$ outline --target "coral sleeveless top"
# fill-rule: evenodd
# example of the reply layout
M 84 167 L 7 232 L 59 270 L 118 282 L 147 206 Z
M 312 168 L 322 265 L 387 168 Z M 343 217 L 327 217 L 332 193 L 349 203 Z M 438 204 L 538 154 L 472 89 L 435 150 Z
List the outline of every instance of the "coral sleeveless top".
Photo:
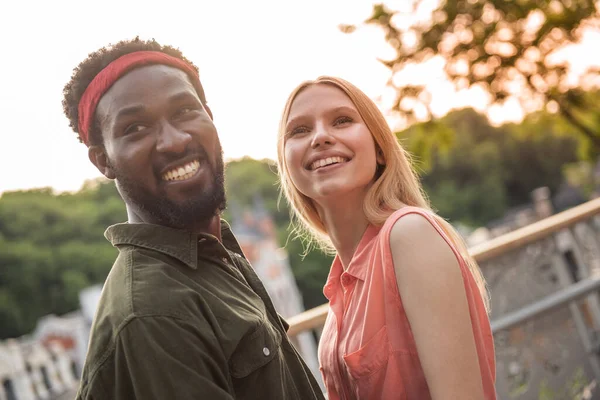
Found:
M 432 398 L 419 359 L 414 338 L 398 291 L 390 244 L 390 232 L 396 221 L 404 215 L 416 213 L 426 218 L 449 245 L 457 258 L 462 273 L 470 314 L 486 400 L 495 399 L 495 372 L 494 345 L 489 319 L 477 285 L 465 261 L 431 214 L 425 210 L 413 207 L 404 207 L 390 216 L 382 227 L 368 226 L 345 273 L 338 257 L 334 259 L 324 292 L 330 303 L 330 307 L 319 344 L 319 363 L 329 400 L 372 400 L 379 399 L 424 400 Z

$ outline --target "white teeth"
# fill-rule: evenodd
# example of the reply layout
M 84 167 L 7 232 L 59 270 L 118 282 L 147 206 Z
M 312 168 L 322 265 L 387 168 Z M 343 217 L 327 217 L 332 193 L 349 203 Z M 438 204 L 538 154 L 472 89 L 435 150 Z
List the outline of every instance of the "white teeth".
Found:
M 180 166 L 164 173 L 162 177 L 164 180 L 168 181 L 179 180 L 177 181 L 188 179 L 192 177 L 197 171 L 200 165 L 200 161 L 196 160 L 181 166 Z
M 322 159 L 316 161 L 311 164 L 310 169 L 313 170 L 329 165 L 337 163 L 343 163 L 348 161 L 347 159 L 342 157 L 337 156 L 335 157 L 329 157 Z

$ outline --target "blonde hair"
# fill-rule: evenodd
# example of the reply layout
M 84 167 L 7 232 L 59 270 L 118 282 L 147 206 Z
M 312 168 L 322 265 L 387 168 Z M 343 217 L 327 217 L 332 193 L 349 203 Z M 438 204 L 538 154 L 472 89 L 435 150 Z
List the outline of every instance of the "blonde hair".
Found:
M 341 78 L 322 76 L 315 80 L 301 83 L 289 96 L 284 109 L 280 123 L 277 146 L 278 156 L 278 169 L 281 191 L 285 196 L 292 209 L 293 221 L 300 221 L 294 224 L 297 232 L 307 234 L 308 239 L 315 239 L 323 250 L 334 250 L 326 229 L 312 200 L 300 192 L 294 185 L 291 180 L 284 153 L 286 125 L 293 102 L 299 93 L 311 86 L 319 84 L 331 85 L 341 90 L 350 98 L 373 137 L 377 148 L 382 152 L 385 164 L 366 194 L 363 210 L 368 221 L 373 225 L 381 226 L 392 213 L 406 205 L 429 210 L 450 239 L 455 245 L 467 264 L 479 288 L 486 308 L 489 313 L 489 298 L 484 278 L 475 260 L 470 255 L 462 238 L 448 222 L 433 212 L 412 165 L 411 156 L 399 143 L 381 112 L 376 105 L 368 96 L 355 86 Z

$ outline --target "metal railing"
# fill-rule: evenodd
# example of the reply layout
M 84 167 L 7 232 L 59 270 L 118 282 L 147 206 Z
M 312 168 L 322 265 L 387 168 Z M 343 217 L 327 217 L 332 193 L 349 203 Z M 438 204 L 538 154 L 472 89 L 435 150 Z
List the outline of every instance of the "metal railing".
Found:
M 500 397 L 530 398 L 537 385 L 552 385 L 567 379 L 571 369 L 582 366 L 588 378 L 600 384 L 600 334 L 600 217 L 600 199 L 596 199 L 470 248 L 470 253 L 480 265 L 489 287 L 492 300 L 491 324 L 496 343 L 499 393 Z M 320 330 L 327 316 L 328 304 L 324 304 L 289 319 L 289 335 L 293 336 L 305 331 Z M 554 375 L 546 371 L 547 365 L 557 365 L 561 372 Z
M 502 316 L 491 322 L 492 331 L 495 333 L 512 328 L 523 323 L 549 313 L 569 303 L 572 303 L 594 292 L 600 290 L 600 279 L 596 278 L 589 278 L 574 284 L 525 307 L 519 309 L 511 313 Z

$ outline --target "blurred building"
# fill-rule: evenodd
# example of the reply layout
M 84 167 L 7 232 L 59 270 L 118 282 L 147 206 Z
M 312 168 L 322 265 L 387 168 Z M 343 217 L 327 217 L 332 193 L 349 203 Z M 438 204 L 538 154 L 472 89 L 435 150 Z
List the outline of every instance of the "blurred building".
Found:
M 29 335 L 0 342 L 0 400 L 21 400 L 58 399 L 67 396 L 73 397 L 78 385 L 78 380 L 83 369 L 91 325 L 101 291 L 101 284 L 84 289 L 80 294 L 81 309 L 62 316 L 48 315 L 39 320 L 35 330 Z
M 228 204 L 232 215 L 232 230 L 236 236 L 245 255 L 265 286 L 279 314 L 286 319 L 299 314 L 305 311 L 301 294 L 297 286 L 289 261 L 287 253 L 278 243 L 276 227 L 273 218 L 268 212 L 261 197 L 257 195 L 254 199 L 254 203 L 251 207 L 243 209 L 233 201 Z M 317 357 L 317 346 L 315 337 L 309 332 L 304 332 L 293 338 L 294 344 L 319 382 L 322 382 Z
M 32 335 L 0 342 L 0 400 L 21 400 L 56 399 L 64 395 L 73 395 L 77 387 L 80 365 L 77 356 L 77 349 L 85 349 L 87 341 L 83 330 L 82 319 L 80 315 L 68 315 L 64 317 L 49 316 L 39 321 L 36 331 Z

